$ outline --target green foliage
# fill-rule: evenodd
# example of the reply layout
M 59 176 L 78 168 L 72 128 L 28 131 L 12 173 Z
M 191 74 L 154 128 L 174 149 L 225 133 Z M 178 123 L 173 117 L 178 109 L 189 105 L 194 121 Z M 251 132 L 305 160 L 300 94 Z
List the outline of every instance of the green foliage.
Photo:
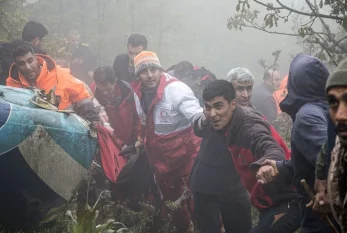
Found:
M 310 44 L 310 46 L 304 45 L 303 48 L 309 47 L 311 52 L 322 60 L 327 62 L 331 65 L 336 65 L 342 58 L 347 56 L 347 21 L 346 14 L 347 6 L 343 1 L 337 0 L 320 0 L 317 4 L 317 0 L 310 0 L 300 3 L 302 9 L 297 9 L 295 4 L 291 5 L 286 5 L 280 0 L 276 0 L 277 4 L 264 1 L 248 0 L 238 0 L 236 7 L 237 13 L 228 19 L 228 29 L 241 29 L 244 27 L 253 28 L 267 33 L 301 37 L 301 44 Z M 294 29 L 294 33 L 277 31 L 273 29 L 278 27 L 280 23 L 287 23 L 290 17 L 294 18 L 296 23 L 300 24 Z M 260 19 L 258 8 L 262 8 L 266 11 L 263 11 L 264 19 Z M 325 13 L 330 7 L 330 14 Z M 324 11 L 320 10 L 324 7 Z M 305 22 L 301 22 L 302 18 Z
M 253 227 L 257 225 L 259 221 L 259 211 L 252 206 L 251 209 L 252 225 Z
M 21 31 L 26 21 L 26 17 L 24 15 L 22 11 L 22 8 L 24 0 L 0 0 L 0 41 L 10 41 L 16 38 L 20 38 L 21 36 Z
M 285 113 L 281 113 L 278 117 L 274 124 L 274 126 L 282 138 L 286 143 L 288 147 L 289 148 L 290 148 L 291 132 L 292 125 L 292 121 L 289 115 Z

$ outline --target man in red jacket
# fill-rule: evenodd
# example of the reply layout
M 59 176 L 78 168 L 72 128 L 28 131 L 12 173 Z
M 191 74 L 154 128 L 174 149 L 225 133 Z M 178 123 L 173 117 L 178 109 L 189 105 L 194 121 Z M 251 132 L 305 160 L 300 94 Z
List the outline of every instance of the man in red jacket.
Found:
M 148 196 L 148 189 L 155 191 L 152 169 L 148 166 L 148 162 L 145 156 L 140 156 L 130 149 L 134 146 L 137 138 L 139 120 L 136 110 L 134 98 L 134 93 L 129 83 L 122 80 L 119 80 L 114 69 L 109 66 L 104 66 L 96 69 L 93 77 L 96 85 L 92 89 L 96 98 L 102 106 L 104 106 L 111 125 L 114 130 L 113 136 L 121 140 L 124 144 L 128 146 L 122 153 L 128 158 L 127 164 L 122 169 L 116 179 L 116 182 L 111 184 L 111 189 L 113 192 L 113 197 L 116 199 L 128 200 L 134 210 L 138 208 L 137 202 L 144 196 Z M 123 145 L 118 145 L 120 151 Z
M 269 158 L 276 160 L 282 160 L 285 156 L 283 151 L 272 136 L 269 123 L 257 112 L 250 108 L 243 108 L 237 105 L 235 89 L 227 80 L 218 80 L 209 84 L 203 91 L 203 97 L 205 104 L 205 115 L 194 122 L 194 130 L 196 135 L 203 138 L 198 157 L 191 176 L 191 186 L 193 193 L 197 224 L 201 233 L 215 233 L 220 232 L 219 216 L 221 215 L 227 232 L 232 232 L 236 229 L 240 232 L 249 232 L 249 228 L 240 225 L 248 223 L 247 218 L 240 216 L 247 213 L 245 199 L 245 192 L 239 184 L 239 178 L 250 195 L 252 205 L 258 209 L 260 214 L 259 224 L 251 231 L 252 233 L 271 232 L 293 233 L 300 225 L 299 210 L 295 192 L 290 181 L 286 180 L 284 176 L 278 176 L 274 182 L 265 185 L 259 184 L 255 174 L 259 170 L 272 170 L 272 166 L 262 166 L 262 162 Z M 244 203 L 242 207 L 240 201 Z M 234 204 L 238 204 L 236 209 Z
M 135 57 L 135 72 L 139 82 L 134 86 L 136 108 L 140 118 L 142 130 L 138 139 L 137 146 L 144 142 L 150 164 L 154 167 L 155 175 L 161 192 L 163 196 L 163 201 L 175 201 L 180 198 L 187 186 L 189 175 L 198 152 L 201 140 L 195 136 L 191 124 L 198 116 L 202 115 L 202 110 L 197 99 L 191 89 L 187 85 L 173 77 L 163 72 L 163 69 L 156 54 L 148 51 L 144 51 Z M 190 224 L 190 217 L 186 203 L 184 200 L 182 208 L 173 213 L 173 222 L 177 229 L 177 232 L 186 232 Z
M 134 93 L 129 83 L 118 79 L 113 68 L 109 66 L 104 66 L 96 69 L 93 76 L 96 86 L 92 88 L 94 93 L 94 95 L 101 105 L 105 107 L 111 126 L 114 130 L 114 134 L 127 145 L 134 145 L 136 141 L 137 135 L 137 126 L 139 122 L 138 117 L 136 111 L 134 97 Z
M 253 92 L 253 88 L 255 79 L 251 72 L 245 68 L 240 67 L 232 69 L 228 72 L 226 79 L 227 81 L 231 82 L 236 92 L 236 99 L 239 106 L 245 107 L 249 107 L 255 109 L 251 102 L 251 97 Z M 291 155 L 291 152 L 284 141 L 274 127 L 271 124 L 271 132 L 274 138 L 280 147 L 284 150 L 285 154 L 285 159 L 290 159 Z M 263 116 L 265 119 L 267 117 Z

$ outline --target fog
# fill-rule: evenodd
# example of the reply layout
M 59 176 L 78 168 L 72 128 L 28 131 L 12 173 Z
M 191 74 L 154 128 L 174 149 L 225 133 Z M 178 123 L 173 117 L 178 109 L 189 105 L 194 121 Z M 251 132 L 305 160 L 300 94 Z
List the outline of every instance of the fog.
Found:
M 219 78 L 223 78 L 230 69 L 240 66 L 250 69 L 257 79 L 260 80 L 264 70 L 257 62 L 261 59 L 265 59 L 268 64 L 273 64 L 272 52 L 278 49 L 282 51 L 278 62 L 283 76 L 287 74 L 292 56 L 302 51 L 295 37 L 270 34 L 245 27 L 242 31 L 228 30 L 227 25 L 227 19 L 235 14 L 237 1 L 233 0 L 142 0 L 82 1 L 72 0 L 52 0 L 48 1 L 31 1 L 27 8 L 28 19 L 37 20 L 48 25 L 51 32 L 64 33 L 70 28 L 79 28 L 84 37 L 84 42 L 90 44 L 93 51 L 99 55 L 101 64 L 107 64 L 112 65 L 113 60 L 117 54 L 126 52 L 126 43 L 128 36 L 132 33 L 141 33 L 148 37 L 149 49 L 157 52 L 164 68 L 183 60 L 189 61 L 196 65 L 205 67 L 215 73 Z M 293 33 L 291 28 L 292 20 L 285 24 L 281 24 L 273 30 Z M 257 7 L 261 12 L 261 20 L 266 12 L 265 8 Z M 102 4 L 108 3 L 103 13 Z

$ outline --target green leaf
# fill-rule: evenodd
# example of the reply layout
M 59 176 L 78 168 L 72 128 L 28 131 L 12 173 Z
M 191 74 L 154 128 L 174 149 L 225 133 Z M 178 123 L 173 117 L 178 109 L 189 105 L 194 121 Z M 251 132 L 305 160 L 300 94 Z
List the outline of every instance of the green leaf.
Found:
M 100 233 L 106 230 L 108 230 L 112 228 L 114 221 L 115 220 L 110 219 L 108 220 L 104 223 L 104 224 L 96 226 L 96 230 L 95 233 Z
M 323 0 L 320 0 L 319 7 L 322 8 L 323 6 Z
M 303 37 L 304 39 L 305 36 L 305 32 L 304 28 L 300 28 L 298 31 L 299 36 Z

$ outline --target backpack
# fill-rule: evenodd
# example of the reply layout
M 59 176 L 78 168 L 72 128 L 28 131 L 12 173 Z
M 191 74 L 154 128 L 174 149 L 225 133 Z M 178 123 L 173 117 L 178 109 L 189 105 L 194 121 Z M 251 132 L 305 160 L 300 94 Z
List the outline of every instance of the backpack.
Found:
M 202 98 L 202 93 L 204 88 L 210 83 L 216 80 L 217 80 L 216 76 L 211 72 L 203 67 L 194 70 L 186 73 L 186 74 L 180 81 L 184 82 L 186 84 L 191 88 L 194 93 L 195 97 L 199 100 L 200 105 L 203 106 L 204 104 Z

